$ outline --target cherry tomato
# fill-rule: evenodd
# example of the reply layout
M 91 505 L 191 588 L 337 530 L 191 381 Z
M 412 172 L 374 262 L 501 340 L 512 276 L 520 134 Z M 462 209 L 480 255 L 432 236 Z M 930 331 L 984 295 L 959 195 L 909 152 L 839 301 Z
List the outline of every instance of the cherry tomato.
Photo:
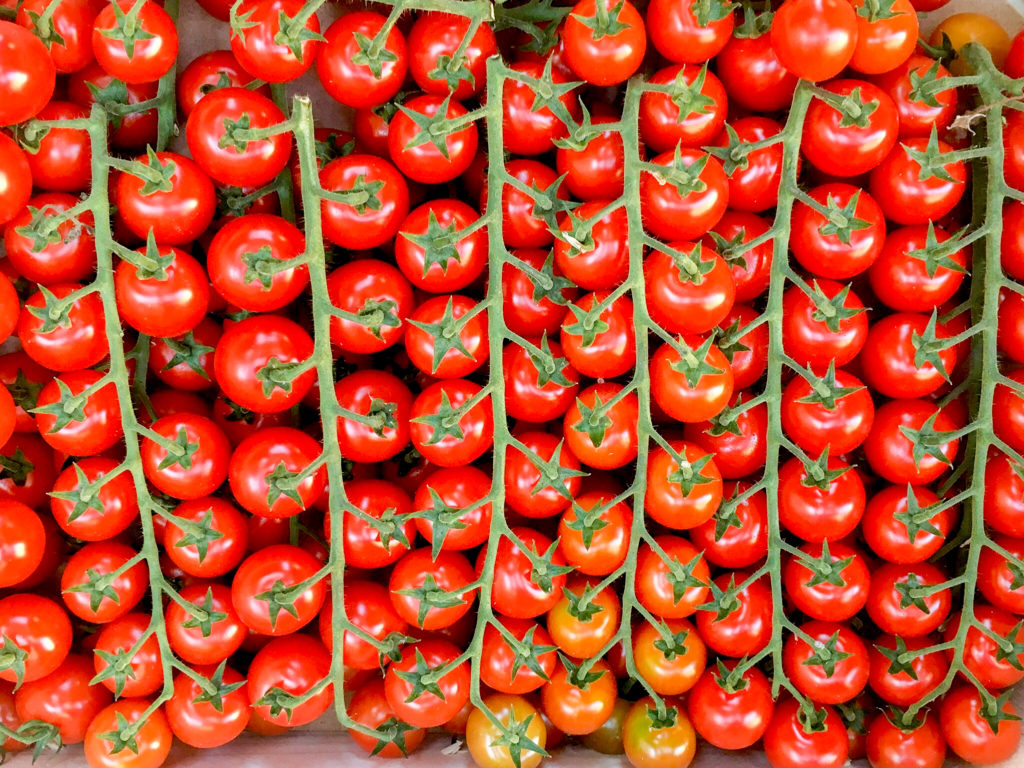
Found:
M 330 707 L 334 696 L 333 685 L 321 686 L 301 704 L 279 710 L 274 704 L 266 702 L 276 689 L 296 697 L 306 695 L 329 674 L 331 666 L 330 655 L 319 640 L 300 633 L 273 639 L 260 650 L 253 659 L 248 672 L 248 700 L 254 714 L 275 725 L 295 727 L 312 722 Z
M 947 744 L 957 756 L 974 764 L 986 765 L 998 763 L 1008 759 L 1016 753 L 1021 739 L 1021 728 L 1014 703 L 1007 701 L 997 708 L 991 708 L 983 703 L 977 689 L 971 685 L 959 685 L 949 692 L 942 700 L 939 711 L 939 722 Z
M 85 755 L 90 768 L 158 768 L 166 761 L 172 745 L 173 737 L 164 709 L 158 706 L 143 722 L 141 716 L 149 710 L 151 701 L 144 699 L 125 699 L 113 703 L 100 711 L 90 723 L 85 736 Z M 118 750 L 118 743 L 121 738 L 135 745 L 135 749 L 124 746 Z M 138 724 L 137 728 L 129 738 L 121 729 Z
M 321 83 L 330 96 L 345 105 L 354 108 L 370 108 L 387 102 L 395 96 L 405 79 L 408 66 L 406 40 L 398 27 L 390 27 L 380 52 L 371 52 L 370 46 L 387 21 L 386 16 L 368 11 L 354 11 L 346 14 L 332 23 L 325 32 L 325 41 L 316 59 L 317 72 Z
M 43 42 L 27 29 L 11 21 L 3 21 L 0 25 L 0 71 L 4 72 L 0 80 L 0 125 L 12 125 L 26 121 L 36 116 L 49 101 L 54 92 L 56 72 L 55 64 Z M 5 135 L 3 144 L 14 144 Z
M 27 593 L 19 593 L 0 599 L 0 637 L 4 638 L 0 645 L 4 650 L 5 662 L 0 672 L 0 679 L 18 684 L 41 679 L 52 673 L 63 663 L 71 648 L 72 640 L 72 628 L 66 612 L 55 602 L 45 597 Z
M 786 0 L 775 13 L 771 27 L 771 45 L 781 64 L 797 77 L 814 82 L 829 80 L 837 76 L 851 61 L 855 53 L 858 34 L 857 16 L 851 4 L 842 0 Z
M 733 679 L 731 673 L 740 662 L 726 659 L 719 668 L 710 667 L 703 672 L 687 698 L 688 714 L 696 731 L 705 741 L 720 749 L 745 749 L 758 741 L 768 727 L 774 708 L 769 680 L 757 667 L 751 667 Z

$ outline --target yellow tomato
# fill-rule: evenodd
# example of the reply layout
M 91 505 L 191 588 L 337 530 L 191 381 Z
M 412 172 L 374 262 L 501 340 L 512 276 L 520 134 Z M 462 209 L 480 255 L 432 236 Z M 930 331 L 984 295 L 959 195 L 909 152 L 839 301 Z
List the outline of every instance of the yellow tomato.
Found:
M 958 54 L 967 43 L 976 42 L 988 49 L 996 66 L 1001 68 L 1010 49 L 1011 41 L 1007 33 L 996 21 L 985 15 L 976 13 L 959 13 L 950 16 L 939 24 L 932 33 L 929 42 L 932 46 L 942 46 L 944 34 L 954 49 Z M 955 75 L 971 74 L 971 70 L 963 59 L 959 57 L 950 62 L 949 70 Z
M 480 768 L 516 768 L 504 732 L 481 709 L 474 709 L 469 715 L 466 725 L 466 743 L 472 757 Z M 546 745 L 546 730 L 539 712 L 526 698 L 517 695 L 497 694 L 484 699 L 484 705 L 505 727 L 514 722 L 513 729 L 517 730 L 525 727 L 524 736 L 543 750 Z M 541 754 L 528 748 L 520 738 L 518 750 L 521 768 L 536 768 L 543 758 Z

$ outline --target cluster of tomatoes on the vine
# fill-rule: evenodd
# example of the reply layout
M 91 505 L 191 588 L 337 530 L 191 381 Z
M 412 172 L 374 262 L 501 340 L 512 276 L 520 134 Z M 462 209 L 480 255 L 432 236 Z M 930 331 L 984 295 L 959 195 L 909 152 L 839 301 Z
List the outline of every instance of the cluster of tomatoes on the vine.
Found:
M 762 744 L 773 768 L 837 767 L 864 753 L 874 768 L 940 768 L 947 751 L 981 764 L 1013 755 L 1021 732 L 1005 690 L 1024 677 L 1024 445 L 1024 374 L 1009 367 L 991 399 L 999 450 L 987 461 L 984 519 L 992 537 L 975 562 L 957 561 L 958 523 L 972 476 L 946 482 L 968 448 L 972 233 L 963 227 L 971 155 L 953 121 L 970 107 L 961 44 L 979 39 L 1009 76 L 1024 75 L 1024 47 L 983 17 L 955 16 L 919 48 L 917 14 L 943 4 L 924 0 L 786 0 L 777 10 L 716 0 L 604 0 L 462 3 L 467 15 L 286 0 L 198 0 L 223 26 L 225 49 L 202 53 L 179 69 L 176 21 L 158 0 L 2 0 L 11 20 L 0 23 L 0 299 L 0 749 L 84 742 L 89 765 L 157 768 L 176 739 L 198 748 L 221 746 L 247 729 L 269 735 L 316 720 L 340 696 L 331 651 L 342 642 L 348 730 L 368 753 L 392 758 L 413 751 L 435 726 L 461 735 L 478 765 L 531 768 L 569 736 L 645 768 L 688 765 L 700 737 L 723 750 Z M 327 94 L 352 110 L 352 131 L 316 127 L 314 185 L 277 86 L 314 70 Z M 998 354 L 1024 364 L 1024 295 L 1007 287 L 999 305 Z M 1001 267 L 1024 281 L 1024 201 L 1006 203 Z M 1007 107 L 1004 177 L 1024 190 L 1024 114 Z M 328 455 L 344 458 L 342 531 L 331 531 Z M 345 559 L 344 612 L 330 600 L 331 541 Z M 486 143 L 486 114 L 500 115 L 504 169 Z M 772 265 L 777 238 L 788 237 L 792 269 Z M 89 112 L 107 115 L 109 147 L 99 146 Z M 959 613 L 952 598 L 976 579 L 979 595 Z M 784 127 L 794 97 L 807 109 L 801 128 Z M 109 169 L 109 202 L 86 194 Z M 154 150 L 178 120 L 181 146 Z M 309 235 L 327 240 L 327 255 L 305 253 Z M 773 700 L 772 672 L 789 690 Z M 336 381 L 317 381 L 325 359 Z

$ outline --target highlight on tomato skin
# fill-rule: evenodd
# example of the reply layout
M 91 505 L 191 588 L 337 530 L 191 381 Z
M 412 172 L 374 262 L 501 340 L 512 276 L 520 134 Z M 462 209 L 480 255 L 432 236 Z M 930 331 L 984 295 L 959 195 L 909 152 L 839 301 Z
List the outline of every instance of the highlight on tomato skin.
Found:
M 1024 681 L 1024 321 L 1024 19 L 1010 27 L 961 0 L 384 0 L 365 4 L 311 0 L 0 0 L 0 690 L 0 753 L 44 754 L 62 744 L 92 768 L 161 768 L 181 744 L 227 759 L 315 721 L 352 739 L 363 763 L 432 751 L 485 768 L 527 768 L 612 754 L 633 768 L 689 768 L 715 750 L 740 751 L 769 768 L 835 768 L 864 759 L 873 768 L 940 768 L 948 758 L 988 766 L 1022 755 L 1018 684 Z

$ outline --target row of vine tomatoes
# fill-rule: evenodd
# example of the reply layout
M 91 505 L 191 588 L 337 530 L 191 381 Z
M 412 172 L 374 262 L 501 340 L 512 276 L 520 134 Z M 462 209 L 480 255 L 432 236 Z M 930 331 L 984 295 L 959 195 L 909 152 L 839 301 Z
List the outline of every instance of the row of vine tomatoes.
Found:
M 744 402 L 767 366 L 767 327 L 739 333 L 759 313 L 772 247 L 741 248 L 768 229 L 781 175 L 781 146 L 761 148 L 730 170 L 734 142 L 758 141 L 781 131 L 781 122 L 736 110 L 774 113 L 788 105 L 797 79 L 780 65 L 781 22 L 770 35 L 731 38 L 733 16 L 716 27 L 717 50 L 663 38 L 677 4 L 651 3 L 646 18 L 654 48 L 669 59 L 686 50 L 696 57 L 655 70 L 648 81 L 677 88 L 701 106 L 686 116 L 667 93 L 650 92 L 641 100 L 640 135 L 653 164 L 702 165 L 702 189 L 689 195 L 642 175 L 639 194 L 649 232 L 672 245 L 645 257 L 645 288 L 650 317 L 713 368 L 693 383 L 680 373 L 678 348 L 664 344 L 650 361 L 654 418 L 674 436 L 649 461 L 645 510 L 664 556 L 641 544 L 634 589 L 641 605 L 663 621 L 672 638 L 643 623 L 631 639 L 638 674 L 660 695 L 689 695 L 673 721 L 655 724 L 646 701 L 619 704 L 615 678 L 625 677 L 621 648 L 579 680 L 571 661 L 595 656 L 616 635 L 621 608 L 615 588 L 599 592 L 600 612 L 583 621 L 579 596 L 628 557 L 633 511 L 612 503 L 645 436 L 638 433 L 639 401 L 629 392 L 594 423 L 601 405 L 620 395 L 635 361 L 635 306 L 621 295 L 598 313 L 596 329 L 580 320 L 629 277 L 627 207 L 612 203 L 623 191 L 624 146 L 611 127 L 578 148 L 553 145 L 570 132 L 550 106 L 534 111 L 530 81 L 510 81 L 502 95 L 507 168 L 524 186 L 582 200 L 556 239 L 520 188 L 503 194 L 503 239 L 520 263 L 501 272 L 505 327 L 546 349 L 562 369 L 543 385 L 545 356 L 510 341 L 502 355 L 506 414 L 524 423 L 515 436 L 542 461 L 555 461 L 562 494 L 522 451 L 510 450 L 504 479 L 514 532 L 536 556 L 551 552 L 551 563 L 577 572 L 544 580 L 521 547 L 503 537 L 497 545 L 491 606 L 515 637 L 529 638 L 543 673 L 518 665 L 494 626 L 484 634 L 481 675 L 492 711 L 507 724 L 534 715 L 526 734 L 541 745 L 603 729 L 640 766 L 694 753 L 693 731 L 728 749 L 763 736 L 772 764 L 842 763 L 848 753 L 844 724 L 828 708 L 821 729 L 809 732 L 795 703 L 772 704 L 768 679 L 755 668 L 732 691 L 708 651 L 728 659 L 755 654 L 770 639 L 771 593 L 762 579 L 735 594 L 736 607 L 724 616 L 697 608 L 731 585 L 742 584 L 767 554 L 767 511 L 763 493 L 727 507 L 764 465 L 768 406 L 755 406 L 735 419 L 735 430 L 714 420 L 729 406 Z M 331 610 L 321 581 L 277 612 L 260 596 L 315 575 L 326 555 L 319 532 L 327 485 L 321 469 L 284 494 L 271 488 L 274 470 L 297 474 L 320 454 L 309 423 L 296 424 L 289 410 L 318 405 L 314 374 L 295 376 L 289 387 L 268 389 L 256 374 L 275 358 L 279 363 L 303 363 L 313 351 L 303 266 L 251 276 L 274 261 L 289 261 L 305 250 L 302 233 L 279 215 L 271 194 L 255 210 L 216 226 L 216 186 L 253 191 L 295 162 L 287 132 L 245 141 L 232 128 L 270 128 L 285 119 L 265 93 L 244 87 L 300 74 L 280 49 L 256 56 L 257 38 L 274 38 L 272 3 L 255 3 L 255 32 L 230 36 L 231 49 L 202 55 L 185 69 L 177 92 L 191 159 L 175 152 L 138 156 L 148 170 L 120 174 L 112 184 L 121 239 L 153 237 L 116 269 L 118 316 L 134 331 L 152 336 L 148 367 L 167 388 L 140 417 L 168 441 L 195 443 L 188 463 L 152 437 L 142 439 L 142 471 L 184 524 L 158 522 L 167 574 L 183 580 L 182 599 L 222 617 L 205 627 L 181 602 L 167 604 L 169 647 L 223 692 L 219 711 L 201 684 L 182 671 L 174 695 L 142 730 L 145 756 L 111 748 L 117 715 L 137 719 L 163 683 L 159 649 L 151 636 L 131 659 L 132 677 L 110 671 L 112 658 L 142 639 L 150 619 L 135 611 L 147 590 L 142 562 L 126 570 L 111 586 L 118 599 L 88 586 L 135 557 L 136 489 L 124 472 L 98 490 L 102 514 L 82 499 L 81 488 L 119 467 L 120 403 L 111 384 L 89 397 L 81 419 L 14 408 L 5 449 L 5 544 L 23 554 L 4 560 L 6 583 L 21 593 L 0 602 L 8 626 L 31 623 L 14 642 L 30 650 L 12 717 L 57 722 L 67 743 L 85 739 L 94 763 L 162 762 L 170 730 L 187 743 L 209 747 L 235 737 L 249 719 L 250 707 L 274 687 L 307 692 L 329 669 Z M 780 522 L 809 557 L 842 562 L 842 585 L 817 580 L 798 558 L 787 558 L 784 577 L 800 626 L 823 644 L 833 637 L 847 657 L 828 667 L 805 664 L 814 649 L 794 636 L 785 643 L 786 674 L 807 698 L 828 706 L 854 700 L 867 685 L 888 703 L 910 705 L 941 682 L 953 653 L 930 652 L 895 672 L 884 649 L 930 647 L 952 611 L 948 589 L 906 606 L 900 587 L 910 578 L 938 585 L 950 575 L 925 562 L 954 528 L 954 508 L 926 520 L 933 529 L 910 537 L 904 511 L 940 499 L 924 485 L 938 480 L 946 466 L 936 455 L 917 462 L 900 426 L 951 431 L 965 422 L 956 402 L 942 410 L 927 398 L 944 386 L 936 363 L 917 364 L 913 338 L 961 292 L 967 249 L 958 250 L 934 270 L 908 254 L 952 237 L 967 169 L 941 157 L 953 150 L 935 141 L 939 163 L 949 178 L 915 179 L 934 126 L 943 134 L 958 112 L 955 90 L 937 91 L 936 105 L 914 95 L 920 79 L 949 74 L 902 44 L 883 75 L 854 64 L 854 77 L 823 84 L 825 91 L 876 106 L 859 125 L 849 126 L 822 97 L 813 101 L 803 139 L 804 174 L 819 207 L 847 209 L 857 223 L 848 242 L 827 232 L 826 219 L 809 201 L 797 204 L 789 244 L 818 300 L 835 300 L 839 326 L 822 316 L 814 295 L 793 284 L 785 296 L 784 349 L 800 365 L 824 376 L 831 361 L 839 387 L 851 389 L 832 408 L 813 402 L 812 386 L 796 376 L 782 393 L 782 424 L 789 438 L 813 458 L 828 446 L 825 484 L 796 457 L 780 468 Z M 371 572 L 347 584 L 349 618 L 381 641 L 393 633 L 431 634 L 397 650 L 385 676 L 353 681 L 352 714 L 361 724 L 392 729 L 385 755 L 416 748 L 423 731 L 467 714 L 469 666 L 443 676 L 443 700 L 428 691 L 409 696 L 418 653 L 430 667 L 456 660 L 468 641 L 475 590 L 461 593 L 453 605 L 427 608 L 415 595 L 429 572 L 436 587 L 457 591 L 476 581 L 487 544 L 491 477 L 473 464 L 491 449 L 494 422 L 487 398 L 458 420 L 461 433 L 434 440 L 431 422 L 480 394 L 489 330 L 480 312 L 438 353 L 446 313 L 454 320 L 478 307 L 488 246 L 483 229 L 456 241 L 453 259 L 431 264 L 421 239 L 435 227 L 471 228 L 485 202 L 475 123 L 445 137 L 446 154 L 430 143 L 409 148 L 417 129 L 410 112 L 431 118 L 452 85 L 433 76 L 469 25 L 430 13 L 386 38 L 392 58 L 379 76 L 354 63 L 355 32 L 373 37 L 384 16 L 352 12 L 328 29 L 322 50 L 306 52 L 327 92 L 356 108 L 355 135 L 321 130 L 321 186 L 335 193 L 377 183 L 376 208 L 326 201 L 321 205 L 325 237 L 357 252 L 393 244 L 393 260 L 364 252 L 332 271 L 328 281 L 331 302 L 354 315 L 376 301 L 377 316 L 331 320 L 332 341 L 346 360 L 335 390 L 343 409 L 371 416 L 375 401 L 394 405 L 392 427 L 339 418 L 341 448 L 357 475 L 345 488 L 351 504 L 372 518 L 418 511 L 384 542 L 380 531 L 348 513 L 342 535 L 347 564 Z M 46 219 L 69 209 L 89 183 L 89 144 L 83 131 L 52 130 L 4 166 L 22 170 L 4 238 L 10 275 L 44 286 L 25 298 L 15 330 L 24 351 L 5 355 L 9 386 L 22 394 L 42 384 L 34 405 L 58 405 L 101 379 L 91 368 L 108 356 L 101 301 L 95 293 L 76 301 L 65 323 L 48 323 L 46 307 L 74 291 L 95 269 L 89 221 L 58 223 L 59 242 L 47 239 Z M 1012 749 L 1020 731 L 1001 724 L 998 737 L 976 727 L 978 694 L 960 687 L 910 735 L 876 715 L 868 732 L 876 765 L 902 765 L 887 739 L 942 762 L 937 748 L 946 738 L 957 753 L 980 761 Z M 69 101 L 33 106 L 40 117 L 78 117 L 116 78 L 134 80 L 116 98 L 144 100 L 173 61 L 173 27 L 150 27 L 166 57 L 149 68 L 102 53 L 91 38 L 96 64 L 65 65 Z M 569 22 L 551 59 L 551 79 L 621 82 L 639 66 L 646 33 L 631 5 L 626 32 L 634 37 L 628 68 L 612 71 L 602 49 L 583 57 L 578 22 Z M 993 605 L 975 614 L 997 633 L 1016 632 L 1011 612 L 1021 612 L 1010 568 L 988 551 L 981 592 Z M 85 542 L 61 571 L 61 601 L 75 618 L 105 627 L 71 656 L 72 628 L 58 602 L 22 592 L 54 572 L 65 535 Z M 993 642 L 978 630 L 969 634 L 964 660 L 983 683 L 1001 689 L 1020 678 L 1011 658 L 994 658 Z M 457 79 L 446 117 L 459 118 L 484 84 L 482 61 L 498 48 L 482 25 L 469 47 L 472 77 Z M 1018 547 L 1020 505 L 1014 501 L 1011 462 L 993 459 L 1011 491 L 996 497 L 986 521 Z M 256 728 L 307 723 L 330 706 L 329 688 L 287 712 L 251 707 Z M 469 713 L 470 748 L 477 760 L 507 760 L 489 722 Z M 156 119 L 147 113 L 126 116 L 112 135 L 113 146 L 138 147 L 150 140 Z M 345 633 L 347 665 L 370 673 L 380 667 L 375 648 Z M 1016 399 L 1000 389 L 1000 434 L 1015 448 L 1020 443 Z M 387 103 L 410 76 L 423 91 L 386 122 L 374 108 Z M 453 510 L 467 508 L 433 555 L 437 498 Z M 1000 349 L 1018 354 L 1013 294 L 1007 294 Z M 1019 246 L 1011 203 L 1004 242 L 1004 267 L 1014 277 Z M 871 648 L 846 622 L 863 609 L 882 634 Z M 892 484 L 866 500 L 870 477 L 846 460 L 861 447 L 871 473 Z M 406 380 L 369 355 L 405 348 Z M 315 532 L 288 544 L 285 519 L 302 514 Z M 545 76 L 542 60 L 522 56 L 510 68 L 528 79 Z M 462 199 L 425 194 L 424 185 L 459 179 Z M 245 678 L 231 667 L 214 671 L 240 649 L 255 654 Z M 679 457 L 702 478 L 689 493 L 681 492 Z M 959 344 L 938 358 L 948 374 L 967 356 Z M 577 247 L 579 221 L 607 211 L 587 233 L 590 247 Z M 411 442 L 420 456 L 410 473 L 395 462 Z M 566 90 L 561 107 L 575 120 L 583 115 L 574 92 Z M 671 569 L 697 562 L 680 594 Z M 935 331 L 939 338 L 960 332 L 962 315 Z M 1017 153 L 1007 152 L 1008 179 L 1021 175 Z M 852 535 L 888 564 L 875 569 Z M 538 285 L 538 273 L 566 279 L 565 287 Z M 63 470 L 52 454 L 88 456 Z M 762 83 L 743 62 L 768 62 Z M 591 102 L 594 124 L 617 119 Z M 297 631 L 319 617 L 320 640 Z M 863 306 L 892 312 L 870 324 Z M 959 445 L 946 441 L 940 451 L 952 461 Z M 538 705 L 517 697 L 540 689 Z

